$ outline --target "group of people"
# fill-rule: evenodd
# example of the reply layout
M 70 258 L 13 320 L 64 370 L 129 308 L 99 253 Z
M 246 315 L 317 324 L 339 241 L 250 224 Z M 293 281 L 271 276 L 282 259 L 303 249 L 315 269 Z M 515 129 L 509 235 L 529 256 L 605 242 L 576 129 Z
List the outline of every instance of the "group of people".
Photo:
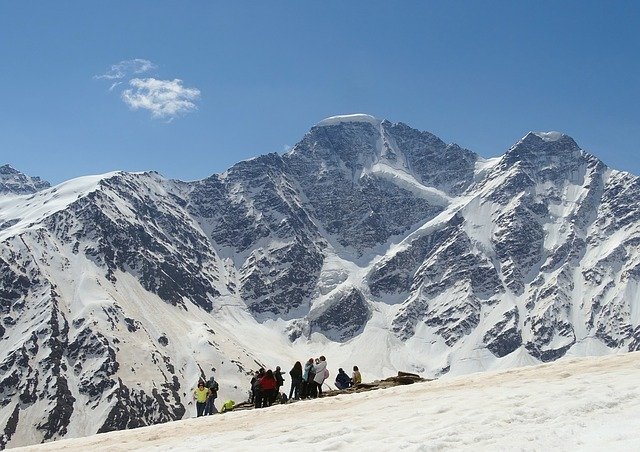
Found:
M 284 381 L 280 367 L 278 365 L 274 371 L 261 368 L 251 380 L 251 392 L 250 402 L 255 405 L 256 408 L 271 406 L 277 399 Z
M 300 361 L 295 363 L 289 373 L 291 380 L 289 395 L 279 393 L 284 381 L 280 367 L 276 367 L 276 371 L 273 373 L 276 385 L 268 375 L 261 377 L 265 372 L 262 368 L 251 382 L 251 401 L 258 407 L 269 406 L 275 402 L 280 396 L 283 401 L 322 397 L 322 391 L 323 385 L 329 376 L 325 355 L 317 358 L 311 358 L 302 365 Z M 351 377 L 340 367 L 334 383 L 338 389 L 344 389 L 361 383 L 362 379 L 358 366 L 354 366 Z M 267 396 L 267 401 L 259 398 Z
M 329 375 L 325 355 L 317 358 L 310 358 L 303 367 L 300 361 L 295 363 L 289 373 L 291 384 L 288 398 L 285 393 L 281 393 L 281 388 L 284 384 L 283 373 L 278 365 L 274 370 L 261 368 L 251 379 L 250 402 L 257 408 L 270 406 L 278 401 L 283 402 L 302 399 L 322 397 L 322 387 Z M 218 393 L 218 384 L 212 376 L 208 381 L 200 380 L 194 392 L 194 398 L 196 402 L 197 416 L 207 415 L 217 413 L 214 403 Z M 362 377 L 357 365 L 353 367 L 353 371 L 350 377 L 341 367 L 334 381 L 337 389 L 346 389 L 352 386 L 356 386 L 362 382 Z
M 196 402 L 197 417 L 218 413 L 214 403 L 217 396 L 217 392 L 220 387 L 213 376 L 205 383 L 204 379 L 199 380 L 198 385 L 194 392 L 194 398 Z
M 362 378 L 358 366 L 353 366 L 353 371 L 351 377 L 341 368 L 339 368 L 338 373 L 335 380 L 335 384 L 338 389 L 346 389 L 352 386 L 358 385 L 362 382 Z
M 299 361 L 295 363 L 289 374 L 291 377 L 291 384 L 288 398 L 297 400 L 300 399 L 322 397 L 322 386 L 324 382 L 329 376 L 326 359 L 323 355 L 315 359 L 311 358 L 304 364 L 304 369 Z

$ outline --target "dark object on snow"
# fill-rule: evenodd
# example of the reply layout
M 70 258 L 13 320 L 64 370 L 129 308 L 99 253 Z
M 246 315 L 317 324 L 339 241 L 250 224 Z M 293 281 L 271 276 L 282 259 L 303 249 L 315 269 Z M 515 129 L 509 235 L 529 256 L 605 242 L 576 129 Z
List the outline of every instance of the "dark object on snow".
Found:
M 425 379 L 415 374 L 399 371 L 397 376 L 390 377 L 383 380 L 378 380 L 368 383 L 359 383 L 345 390 L 337 391 L 330 391 L 325 395 L 336 395 L 340 393 L 363 392 L 371 390 L 382 389 L 401 385 L 414 384 L 412 383 L 432 381 L 434 379 Z
M 398 377 L 408 377 L 416 379 L 420 379 L 421 378 L 419 375 L 411 373 L 400 371 L 398 371 Z

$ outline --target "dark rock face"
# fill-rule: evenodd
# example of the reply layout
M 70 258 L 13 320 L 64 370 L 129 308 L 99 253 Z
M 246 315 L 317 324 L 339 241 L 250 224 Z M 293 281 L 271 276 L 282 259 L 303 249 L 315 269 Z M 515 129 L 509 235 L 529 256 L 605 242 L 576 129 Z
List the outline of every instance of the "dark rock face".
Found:
M 196 182 L 170 181 L 154 173 L 107 175 L 82 189 L 65 184 L 51 188 L 6 166 L 0 168 L 0 195 L 20 205 L 20 218 L 0 209 L 0 419 L 5 420 L 0 447 L 24 446 L 25 437 L 42 441 L 61 438 L 81 429 L 74 420 L 89 417 L 84 434 L 130 428 L 182 418 L 190 408 L 192 377 L 221 369 L 230 392 L 262 360 L 242 338 L 229 338 L 224 315 L 277 326 L 297 346 L 318 333 L 346 348 L 384 324 L 397 353 L 410 353 L 417 369 L 435 376 L 460 370 L 460 361 L 481 355 L 498 361 L 514 353 L 544 362 L 592 347 L 626 350 L 640 350 L 640 327 L 637 323 L 640 275 L 640 178 L 611 170 L 568 137 L 556 133 L 528 134 L 499 159 L 485 161 L 472 152 L 401 124 L 362 118 L 325 121 L 312 129 L 287 155 L 270 154 L 238 163 L 224 173 Z M 445 359 L 435 363 L 410 349 L 415 344 L 434 348 Z M 49 210 L 49 202 L 66 200 L 65 206 Z
M 173 382 L 163 384 L 160 390 L 154 388 L 151 394 L 129 388 L 120 380 L 112 396 L 116 401 L 102 426 L 98 429 L 98 433 L 133 428 L 180 419 L 185 413 L 185 409 L 180 400 L 178 393 L 180 386 L 175 377 Z
M 250 310 L 257 314 L 268 313 L 286 315 L 290 310 L 300 307 L 303 303 L 308 302 L 312 288 L 316 281 L 322 265 L 322 255 L 312 242 L 304 242 L 296 241 L 288 246 L 277 249 L 271 249 L 268 255 L 258 253 L 251 255 L 241 270 L 242 274 L 240 281 L 242 285 L 240 295 L 247 301 Z
M 344 342 L 352 338 L 361 333 L 371 317 L 371 309 L 362 294 L 357 289 L 353 289 L 348 292 L 339 294 L 336 299 L 332 300 L 331 305 L 319 315 L 309 322 L 312 333 L 315 330 L 320 331 L 327 337 L 332 340 L 339 342 Z
M 385 130 L 395 142 L 398 148 L 402 149 L 407 156 L 410 167 L 416 174 L 425 186 L 435 187 L 451 195 L 461 194 L 473 182 L 475 165 L 478 158 L 477 154 L 462 148 L 454 144 L 448 145 L 437 137 L 427 132 L 421 132 L 401 123 L 392 124 L 386 120 L 382 124 Z
M 417 291 L 424 281 L 425 271 L 423 265 L 428 258 L 437 252 L 437 250 L 455 242 L 455 237 L 464 220 L 461 216 L 456 215 L 441 227 L 426 233 L 409 242 L 406 248 L 379 262 L 369 274 L 368 283 L 372 294 L 378 297 L 383 297 L 388 294 L 394 294 L 399 293 L 408 295 Z
M 372 124 L 355 122 L 328 126 L 314 127 L 285 159 L 289 170 L 296 178 L 309 203 L 311 215 L 319 221 L 325 231 L 343 247 L 352 248 L 360 253 L 387 241 L 391 236 L 403 233 L 417 223 L 433 217 L 443 209 L 436 205 L 368 171 L 369 167 L 376 163 L 390 164 L 394 167 L 401 166 L 407 170 L 410 164 L 409 153 L 405 158 L 408 162 L 403 165 L 397 164 L 398 155 L 393 153 L 392 140 L 383 126 L 380 132 Z M 418 152 L 420 141 L 416 138 L 411 142 L 413 153 Z M 398 131 L 398 139 L 403 135 Z M 429 146 L 423 142 L 423 147 Z
M 211 310 L 213 299 L 221 294 L 215 288 L 219 279 L 217 267 L 218 258 L 205 236 L 195 228 L 192 221 L 169 194 L 155 193 L 145 187 L 145 179 L 123 176 L 102 181 L 103 189 L 92 193 L 76 202 L 73 211 L 68 210 L 49 217 L 49 229 L 57 232 L 61 240 L 65 240 L 70 226 L 75 222 L 78 226 L 72 235 L 76 247 L 81 249 L 101 266 L 106 268 L 106 275 L 111 280 L 116 280 L 115 271 L 134 273 L 146 289 L 173 305 L 183 305 L 185 298 L 206 310 Z M 122 219 L 123 211 L 107 212 L 102 206 L 111 204 L 116 199 L 124 201 L 130 210 L 129 218 Z
M 8 405 L 18 396 L 18 402 L 11 417 L 12 421 L 8 426 L 2 439 L 4 446 L 15 432 L 15 427 L 12 422 L 18 422 L 21 412 L 32 409 L 31 407 L 45 399 L 49 406 L 41 421 L 35 425 L 36 430 L 42 432 L 43 440 L 59 438 L 66 435 L 75 400 L 69 389 L 68 382 L 65 375 L 67 370 L 66 361 L 69 328 L 65 318 L 60 314 L 56 292 L 51 290 L 52 303 L 38 332 L 33 332 L 20 348 L 12 351 L 0 366 L 2 381 L 2 406 Z M 47 393 L 43 392 L 41 388 L 47 388 Z
M 523 293 L 527 275 L 542 258 L 543 251 L 544 231 L 535 214 L 525 206 L 518 206 L 497 218 L 497 229 L 493 239 L 497 256 L 500 260 L 507 287 L 519 296 Z
M 312 290 L 317 281 L 322 263 L 322 250 L 325 245 L 314 224 L 304 208 L 295 183 L 285 171 L 285 166 L 281 158 L 274 153 L 259 158 L 237 164 L 222 176 L 215 176 L 195 184 L 189 195 L 187 208 L 195 215 L 204 231 L 209 231 L 210 239 L 233 264 L 239 287 L 233 285 L 228 288 L 233 292 L 239 294 L 253 312 L 261 318 L 270 315 L 291 316 L 290 312 L 308 301 Z
M 505 291 L 496 270 L 487 259 L 475 250 L 471 241 L 461 228 L 463 222 L 461 217 L 456 216 L 437 234 L 425 236 L 419 241 L 418 246 L 428 244 L 429 253 L 414 274 L 409 290 L 411 294 L 392 323 L 394 331 L 404 340 L 414 335 L 416 324 L 421 321 L 436 329 L 450 347 L 467 335 L 479 324 L 481 305 L 491 305 L 494 301 L 493 297 Z M 452 292 L 459 295 L 436 303 L 431 302 Z
M 492 353 L 498 357 L 503 357 L 518 349 L 522 344 L 522 334 L 518 327 L 518 323 L 519 317 L 518 310 L 515 308 L 504 314 L 504 318 L 493 326 L 485 335 L 483 339 L 487 347 Z

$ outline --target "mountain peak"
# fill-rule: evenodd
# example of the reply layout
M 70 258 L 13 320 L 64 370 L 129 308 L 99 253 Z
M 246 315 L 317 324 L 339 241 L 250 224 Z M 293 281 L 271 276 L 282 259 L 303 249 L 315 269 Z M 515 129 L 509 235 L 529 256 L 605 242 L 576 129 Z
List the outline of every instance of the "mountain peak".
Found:
M 569 135 L 556 131 L 548 131 L 546 132 L 529 132 L 513 147 L 515 148 L 522 144 L 542 149 L 555 150 L 562 149 L 574 151 L 580 149 L 576 142 Z
M 0 166 L 0 174 L 9 173 L 7 172 L 17 171 L 8 164 L 4 164 L 6 165 Z
M 551 131 L 553 132 L 530 132 L 508 150 L 504 157 L 506 162 L 526 161 L 539 163 L 557 159 L 561 157 L 573 159 L 578 158 L 582 150 L 575 141 L 569 136 L 560 132 Z
M 43 189 L 50 187 L 50 183 L 38 177 L 30 177 L 17 170 L 8 164 L 0 166 L 0 194 L 18 194 L 18 195 L 34 193 Z

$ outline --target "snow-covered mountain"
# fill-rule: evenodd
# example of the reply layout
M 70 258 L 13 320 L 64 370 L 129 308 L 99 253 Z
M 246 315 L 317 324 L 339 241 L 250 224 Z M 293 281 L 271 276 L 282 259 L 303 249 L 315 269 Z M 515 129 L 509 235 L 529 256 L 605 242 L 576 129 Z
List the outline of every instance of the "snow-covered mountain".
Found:
M 180 419 L 192 410 L 190 390 L 199 377 L 215 372 L 223 398 L 245 399 L 251 373 L 261 366 L 289 368 L 295 361 L 325 354 L 332 372 L 358 364 L 367 380 L 404 370 L 436 377 L 550 361 L 566 355 L 597 355 L 640 349 L 640 252 L 639 180 L 636 176 L 610 169 L 565 135 L 555 132 L 528 134 L 501 157 L 487 160 L 425 132 L 363 114 L 329 118 L 316 125 L 286 155 L 270 154 L 236 164 L 224 173 L 196 182 L 169 181 L 156 173 L 114 173 L 72 180 L 54 187 L 14 188 L 0 197 L 0 427 L 0 446 L 14 446 Z
M 29 177 L 15 169 L 9 165 L 0 166 L 0 195 L 15 194 L 30 194 L 43 189 L 50 187 L 49 183 L 37 177 Z

